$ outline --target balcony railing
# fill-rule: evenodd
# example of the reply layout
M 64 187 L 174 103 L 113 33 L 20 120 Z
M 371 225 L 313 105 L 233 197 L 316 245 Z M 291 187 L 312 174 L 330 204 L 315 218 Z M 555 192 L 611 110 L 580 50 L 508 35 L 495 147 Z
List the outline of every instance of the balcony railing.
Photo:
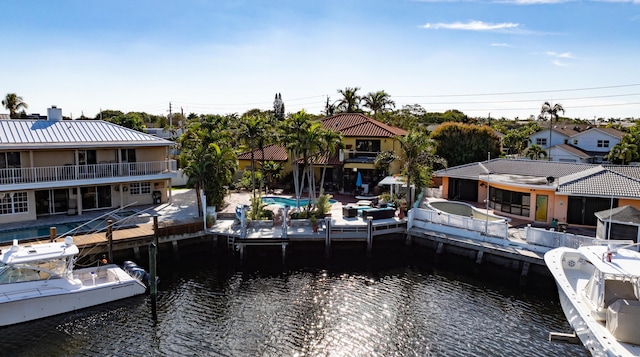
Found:
M 341 150 L 340 156 L 340 160 L 343 162 L 372 163 L 373 163 L 376 157 L 380 152 L 360 151 L 344 149 L 345 150 Z
M 176 172 L 177 170 L 177 164 L 175 160 L 166 160 L 162 161 L 143 162 L 123 163 L 105 163 L 86 165 L 73 165 L 38 167 L 0 169 L 0 184 L 22 184 L 66 181 L 95 179 L 99 179 L 135 176 L 158 175 L 158 174 Z

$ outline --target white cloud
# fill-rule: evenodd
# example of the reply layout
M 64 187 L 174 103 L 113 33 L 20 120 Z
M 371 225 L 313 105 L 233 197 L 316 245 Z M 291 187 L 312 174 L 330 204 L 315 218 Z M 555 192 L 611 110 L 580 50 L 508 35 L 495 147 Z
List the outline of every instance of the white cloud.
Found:
M 547 53 L 546 51 L 546 55 L 550 57 L 560 58 L 567 59 L 574 59 L 575 57 L 569 52 L 561 53 L 557 53 L 552 51 L 548 51 Z
M 568 67 L 569 65 L 569 64 L 562 62 L 558 60 L 553 60 L 552 62 L 555 66 L 562 67 Z
M 493 43 L 489 46 L 494 47 L 510 47 L 512 46 L 506 43 Z
M 557 4 L 561 3 L 572 2 L 576 0 L 497 0 L 494 2 L 501 3 L 520 5 L 526 5 L 547 4 Z M 623 1 L 640 1 L 638 0 L 620 0 Z M 613 0 L 616 1 L 618 0 Z
M 495 24 L 487 23 L 480 21 L 472 21 L 465 23 L 458 22 L 450 23 L 436 23 L 434 24 L 428 23 L 422 26 L 422 28 L 429 29 L 443 29 L 456 30 L 479 31 L 506 31 L 518 29 L 519 24 L 515 23 L 501 23 Z

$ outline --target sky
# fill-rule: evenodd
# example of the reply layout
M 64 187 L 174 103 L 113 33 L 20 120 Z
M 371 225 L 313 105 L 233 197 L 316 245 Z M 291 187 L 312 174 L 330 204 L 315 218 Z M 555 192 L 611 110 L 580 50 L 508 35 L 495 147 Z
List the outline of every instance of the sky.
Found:
M 204 114 L 242 113 L 250 109 L 272 110 L 276 92 L 281 94 L 287 113 L 303 110 L 319 115 L 328 99 L 332 103 L 340 98 L 337 90 L 357 86 L 361 95 L 381 90 L 386 91 L 399 109 L 406 105 L 418 104 L 431 113 L 457 109 L 472 117 L 525 118 L 538 115 L 543 102 L 563 105 L 566 117 L 586 119 L 605 118 L 640 118 L 640 0 L 578 1 L 550 0 L 334 0 L 315 1 L 295 0 L 183 0 L 179 1 L 81 0 L 7 0 L 2 3 L 3 14 L 0 24 L 0 97 L 16 92 L 29 106 L 27 113 L 45 113 L 53 104 L 62 109 L 63 115 L 75 118 L 80 116 L 95 117 L 100 110 L 140 111 L 160 115 L 177 112 Z

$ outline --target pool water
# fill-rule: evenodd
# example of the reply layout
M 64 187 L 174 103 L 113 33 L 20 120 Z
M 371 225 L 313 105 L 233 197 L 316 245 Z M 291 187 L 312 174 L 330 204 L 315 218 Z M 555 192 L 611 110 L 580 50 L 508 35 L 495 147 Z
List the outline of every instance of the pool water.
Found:
M 269 205 L 278 205 L 284 207 L 284 206 L 295 207 L 297 206 L 297 200 L 293 198 L 282 197 L 274 196 L 266 196 L 262 198 L 262 203 Z M 309 199 L 302 199 L 299 201 L 301 207 L 307 206 L 309 203 Z M 333 204 L 338 201 L 331 199 L 329 203 Z
M 50 227 L 55 225 L 57 236 L 61 236 L 83 225 L 86 222 L 70 222 L 68 223 L 61 223 L 53 225 L 19 228 L 0 232 L 0 242 L 9 242 L 15 239 L 20 240 L 40 238 L 45 237 L 49 237 L 50 233 Z M 98 230 L 106 228 L 105 222 L 92 222 L 92 223 L 85 225 L 80 228 L 80 231 L 85 232 Z M 74 231 L 73 233 L 78 233 Z

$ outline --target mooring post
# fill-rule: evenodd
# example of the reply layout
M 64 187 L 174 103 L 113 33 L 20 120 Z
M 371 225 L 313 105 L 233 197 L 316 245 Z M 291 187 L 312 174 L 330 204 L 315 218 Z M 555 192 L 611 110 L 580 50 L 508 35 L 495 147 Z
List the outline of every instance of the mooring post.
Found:
M 284 239 L 288 238 L 287 237 L 287 215 L 289 207 L 288 205 L 285 205 L 283 209 L 283 214 L 282 229 L 282 233 L 281 237 Z
M 158 217 L 159 216 L 155 215 L 153 217 L 153 222 L 154 238 L 154 242 L 156 246 L 157 248 L 159 244 L 159 232 Z
M 55 240 L 55 239 L 57 235 L 57 231 L 56 227 L 50 227 L 50 242 L 56 241 Z
M 157 312 L 156 308 L 157 300 L 157 273 L 156 269 L 157 265 L 157 245 L 154 243 L 150 243 L 149 248 L 149 258 L 150 280 L 149 282 L 150 288 L 152 315 L 155 322 L 157 319 Z
M 106 234 L 108 243 L 108 259 L 109 263 L 113 263 L 113 249 L 112 228 L 113 220 L 109 219 L 107 221 L 107 230 Z
M 325 258 L 330 258 L 331 238 L 331 218 L 329 217 L 325 217 L 326 230 L 325 233 Z
M 366 255 L 369 259 L 372 255 L 372 251 L 373 235 L 373 227 L 372 223 L 373 221 L 373 217 L 369 216 L 367 216 L 367 242 Z
M 287 244 L 286 242 L 282 242 L 282 247 L 281 245 L 282 253 L 282 264 L 285 264 L 286 254 L 286 248 Z

